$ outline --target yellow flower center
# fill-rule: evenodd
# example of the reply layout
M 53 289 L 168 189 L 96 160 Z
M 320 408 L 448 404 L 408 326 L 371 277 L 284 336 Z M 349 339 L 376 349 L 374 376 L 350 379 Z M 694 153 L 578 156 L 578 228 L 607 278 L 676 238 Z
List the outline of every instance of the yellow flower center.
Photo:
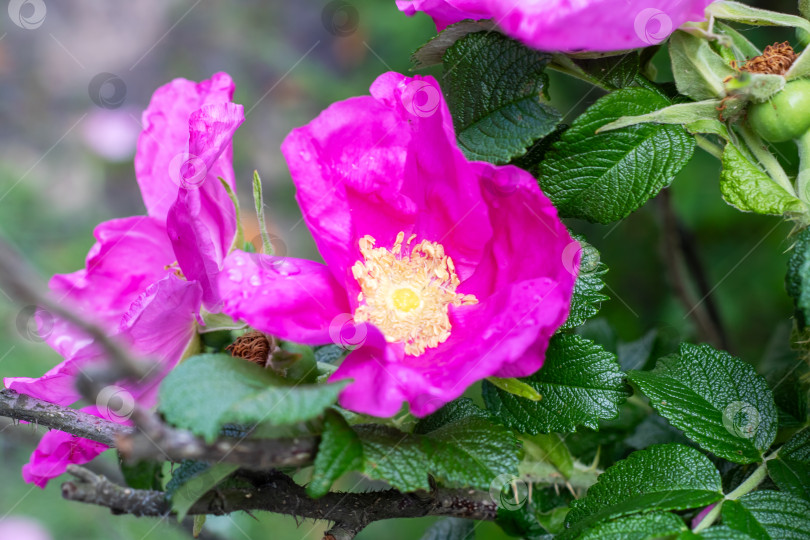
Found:
M 395 308 L 402 312 L 409 312 L 420 306 L 420 299 L 417 293 L 408 288 L 401 288 L 394 291 L 392 295 L 392 301 Z
M 456 293 L 456 289 L 460 283 L 452 259 L 444 253 L 443 245 L 435 242 L 423 241 L 411 247 L 416 235 L 412 235 L 403 246 L 404 232 L 400 232 L 392 249 L 374 247 L 376 240 L 368 235 L 360 239 L 359 246 L 363 259 L 352 266 L 352 274 L 362 289 L 358 299 L 361 303 L 355 311 L 354 318 L 356 322 L 370 322 L 381 330 L 389 342 L 402 342 L 407 355 L 417 356 L 447 340 L 450 336 L 452 326 L 449 319 L 449 305 L 459 306 L 472 305 L 478 302 L 475 296 Z

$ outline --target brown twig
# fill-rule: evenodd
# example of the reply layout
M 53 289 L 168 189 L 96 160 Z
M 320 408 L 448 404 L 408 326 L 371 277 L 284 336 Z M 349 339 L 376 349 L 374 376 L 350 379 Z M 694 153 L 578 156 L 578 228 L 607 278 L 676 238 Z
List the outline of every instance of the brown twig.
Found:
M 664 258 L 671 282 L 677 296 L 690 317 L 695 324 L 699 340 L 722 349 L 728 349 L 727 340 L 717 307 L 711 295 L 705 273 L 694 246 L 694 237 L 680 222 L 672 206 L 671 195 L 668 190 L 664 190 L 659 198 L 662 211 L 663 229 L 662 235 Z M 695 285 L 702 294 L 703 300 L 699 300 L 694 294 L 684 270 L 688 272 Z
M 393 490 L 359 493 L 329 493 L 318 499 L 311 499 L 303 488 L 286 475 L 276 471 L 258 473 L 240 470 L 232 487 L 220 486 L 205 494 L 191 507 L 189 514 L 226 514 L 242 510 L 262 510 L 304 518 L 331 521 L 335 524 L 326 534 L 325 538 L 346 539 L 351 538 L 372 522 L 386 519 L 431 516 L 449 516 L 480 520 L 495 520 L 497 507 L 487 493 L 471 490 L 435 489 L 431 492 L 403 493 Z M 159 491 L 136 490 L 119 486 L 78 466 L 68 466 L 68 472 L 77 479 L 62 485 L 63 498 L 108 507 L 114 512 L 145 516 L 164 516 L 172 510 L 170 504 Z
M 154 460 L 170 459 L 176 461 L 183 459 L 190 459 L 217 463 L 222 462 L 234 463 L 251 470 L 263 470 L 281 467 L 297 467 L 311 464 L 318 447 L 318 437 L 312 437 L 249 439 L 222 438 L 210 444 L 188 431 L 172 428 L 161 422 L 154 414 L 141 412 L 141 418 L 137 420 L 138 430 L 118 436 L 116 444 L 122 456 L 129 461 Z
M 225 514 L 242 510 L 263 510 L 300 517 L 333 521 L 335 525 L 325 538 L 350 539 L 371 522 L 394 518 L 432 516 L 450 516 L 481 520 L 495 520 L 497 507 L 487 493 L 474 490 L 435 489 L 431 492 L 401 493 L 395 490 L 363 493 L 330 493 L 319 499 L 311 499 L 304 488 L 274 468 L 302 466 L 311 463 L 317 450 L 317 437 L 277 439 L 221 439 L 209 445 L 188 431 L 175 429 L 165 425 L 154 414 L 142 412 L 137 428 L 121 425 L 72 409 L 53 404 L 6 389 L 0 392 L 0 415 L 64 431 L 118 448 L 122 455 L 131 460 L 150 459 L 179 461 L 185 459 L 240 464 L 239 482 L 207 493 L 190 509 L 190 514 Z M 114 512 L 145 516 L 161 516 L 171 512 L 171 507 L 163 492 L 139 490 L 120 486 L 82 467 L 71 465 L 67 471 L 77 479 L 62 484 L 63 498 L 108 507 Z
M 57 405 L 10 390 L 0 390 L 0 416 L 35 423 L 41 426 L 57 429 L 113 447 L 117 437 L 131 432 L 132 428 L 103 419 L 77 410 Z
M 100 418 L 74 409 L 63 407 L 6 389 L 0 391 L 0 416 L 31 422 L 46 427 L 56 429 L 114 447 L 128 460 L 134 462 L 142 460 L 163 460 L 180 461 L 187 459 L 211 462 L 227 462 L 258 470 L 280 467 L 307 465 L 311 463 L 317 449 L 318 439 L 313 437 L 262 439 L 221 439 L 210 444 L 186 430 L 176 429 L 162 423 L 154 414 L 141 410 L 136 411 L 133 417 L 138 416 L 137 429 Z

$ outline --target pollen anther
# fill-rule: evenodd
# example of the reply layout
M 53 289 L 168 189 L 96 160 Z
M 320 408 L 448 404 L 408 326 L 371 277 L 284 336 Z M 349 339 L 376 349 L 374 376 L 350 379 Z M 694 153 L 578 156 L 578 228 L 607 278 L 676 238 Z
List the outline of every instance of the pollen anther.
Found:
M 355 322 L 370 322 L 379 328 L 389 342 L 402 342 L 407 355 L 418 356 L 430 348 L 436 347 L 450 337 L 452 324 L 449 319 L 449 306 L 475 305 L 478 301 L 473 295 L 458 294 L 456 290 L 460 283 L 452 259 L 446 255 L 441 244 L 425 240 L 411 247 L 416 235 L 412 235 L 404 243 L 404 232 L 399 232 L 392 249 L 375 248 L 376 238 L 366 235 L 358 242 L 363 259 L 352 266 L 352 273 L 362 289 L 358 299 L 362 304 L 354 311 Z

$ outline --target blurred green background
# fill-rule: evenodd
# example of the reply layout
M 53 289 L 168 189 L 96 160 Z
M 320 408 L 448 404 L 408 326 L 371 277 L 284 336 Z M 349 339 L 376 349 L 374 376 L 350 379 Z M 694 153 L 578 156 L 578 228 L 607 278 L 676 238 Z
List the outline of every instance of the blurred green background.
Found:
M 140 115 L 154 89 L 177 76 L 200 80 L 219 70 L 228 71 L 237 83 L 235 101 L 244 104 L 248 117 L 234 139 L 235 167 L 243 208 L 252 208 L 249 187 L 254 168 L 262 175 L 273 232 L 283 240 L 289 256 L 318 258 L 293 197 L 294 193 L 279 146 L 289 129 L 306 123 L 333 101 L 365 93 L 375 77 L 386 70 L 409 71 L 409 54 L 436 33 L 432 23 L 423 14 L 410 20 L 396 10 L 393 0 L 351 0 L 358 17 L 356 25 L 350 10 L 324 12 L 325 0 L 217 2 L 213 0 L 142 0 L 138 2 L 77 0 L 69 3 L 47 2 L 47 14 L 41 27 L 25 31 L 0 14 L 0 233 L 29 258 L 43 278 L 80 269 L 93 240 L 92 229 L 102 220 L 144 213 L 134 178 L 132 160 Z M 719 163 L 700 149 L 669 190 L 678 215 L 692 233 L 733 352 L 767 370 L 759 360 L 785 354 L 791 313 L 784 282 L 790 227 L 778 219 L 739 213 L 722 201 L 718 186 Z M 696 338 L 691 323 L 672 291 L 662 251 L 660 201 L 655 200 L 615 227 L 573 223 L 602 253 L 611 300 L 603 305 L 602 314 L 614 327 L 621 341 L 633 341 L 653 328 L 664 328 L 688 341 Z M 189 530 L 167 520 L 111 516 L 107 510 L 61 501 L 57 479 L 43 491 L 23 483 L 19 473 L 38 436 L 33 427 L 1 423 L 0 522 L 26 517 L 36 520 L 54 538 L 113 539 L 190 538 Z M 27 331 L 20 306 L 14 304 L 0 293 L 0 376 L 39 376 L 60 359 Z M 259 513 L 210 519 L 206 529 L 219 538 L 321 538 L 323 525 Z M 569 121 L 602 94 L 558 74 L 551 74 L 550 96 Z M 120 107 L 109 110 L 95 106 L 87 87 L 99 73 L 114 73 L 126 83 L 126 98 Z M 419 538 L 432 519 L 376 522 L 357 538 L 385 537 L 389 540 Z M 758 29 L 745 32 L 757 45 L 795 39 L 789 30 Z M 478 538 L 504 538 L 495 526 L 484 523 L 477 528 Z M 761 7 L 795 13 L 794 2 L 761 2 Z M 661 80 L 667 80 L 667 57 L 661 52 L 656 58 Z M 115 473 L 115 456 L 109 451 L 98 466 Z M 255 233 L 255 216 L 249 216 L 248 239 Z M 795 167 L 796 156 L 785 149 L 788 163 Z

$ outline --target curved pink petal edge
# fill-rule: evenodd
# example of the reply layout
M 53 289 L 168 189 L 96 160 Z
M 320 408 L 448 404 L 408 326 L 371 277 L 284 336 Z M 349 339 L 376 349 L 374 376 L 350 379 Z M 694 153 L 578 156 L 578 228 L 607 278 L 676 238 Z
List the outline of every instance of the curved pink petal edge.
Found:
M 631 2 L 624 0 L 596 0 L 573 2 L 569 0 L 412 0 L 397 0 L 397 7 L 409 16 L 422 10 L 433 18 L 439 31 L 450 24 L 466 19 L 492 19 L 508 35 L 536 49 L 553 52 L 600 51 L 616 51 L 646 47 L 660 43 L 685 22 L 705 20 L 704 10 L 714 0 L 639 0 Z
M 448 340 L 418 356 L 405 355 L 403 344 L 382 342 L 377 338 L 351 353 L 331 379 L 355 379 L 340 396 L 343 406 L 372 415 L 388 416 L 408 402 L 414 415 L 426 415 L 463 393 L 471 383 L 489 376 L 528 376 L 541 367 L 549 339 L 567 318 L 579 264 L 578 256 L 565 258 L 573 241 L 548 198 L 541 192 L 534 177 L 519 168 L 467 161 L 457 146 L 451 120 L 439 86 L 433 78 L 389 73 L 380 76 L 371 86 L 371 96 L 353 98 L 330 106 L 308 125 L 292 131 L 282 146 L 293 178 L 306 223 L 336 283 L 344 289 L 351 315 L 357 306 L 359 289 L 350 267 L 361 258 L 357 242 L 367 234 L 375 238 L 377 247 L 391 247 L 398 232 L 439 243 L 453 260 L 460 282 L 457 292 L 476 296 L 478 305 L 448 308 L 452 329 Z M 244 310 L 240 314 L 250 325 L 259 320 L 267 329 L 277 313 L 270 301 L 256 297 L 250 314 Z M 290 331 L 275 323 L 276 333 Z M 334 334 L 330 341 L 343 344 Z
M 32 454 L 27 464 L 22 467 L 22 475 L 24 480 L 41 488 L 45 488 L 49 481 L 65 472 L 68 465 L 73 464 L 81 465 L 89 462 L 109 448 L 106 445 L 72 435 L 61 431 L 53 430 L 45 434 Z M 93 408 L 86 408 L 84 412 L 90 412 Z
M 161 220 L 165 219 L 168 212 L 177 195 L 180 169 L 188 157 L 190 140 L 190 119 L 193 113 L 208 104 L 226 103 L 231 101 L 236 86 L 227 73 L 216 73 L 211 78 L 197 83 L 193 81 L 178 78 L 155 91 L 142 118 L 143 130 L 139 136 L 135 161 L 136 176 L 148 214 Z M 233 174 L 228 164 L 219 171 L 207 171 L 222 176 L 233 186 Z
M 480 0 L 396 0 L 397 7 L 408 16 L 412 16 L 418 12 L 425 12 L 433 19 L 437 29 L 440 32 L 449 25 L 467 19 L 484 19 L 489 18 L 487 9 Z
M 190 137 L 188 148 L 189 153 L 185 161 L 180 160 L 170 174 L 178 179 L 179 188 L 176 199 L 167 216 L 167 229 L 180 267 L 187 279 L 198 281 L 202 287 L 204 303 L 210 311 L 219 311 L 220 300 L 215 281 L 223 260 L 231 247 L 237 226 L 234 204 L 218 177 L 224 169 L 231 170 L 231 140 L 235 132 L 244 120 L 243 106 L 232 103 L 207 104 L 191 114 L 188 120 Z

